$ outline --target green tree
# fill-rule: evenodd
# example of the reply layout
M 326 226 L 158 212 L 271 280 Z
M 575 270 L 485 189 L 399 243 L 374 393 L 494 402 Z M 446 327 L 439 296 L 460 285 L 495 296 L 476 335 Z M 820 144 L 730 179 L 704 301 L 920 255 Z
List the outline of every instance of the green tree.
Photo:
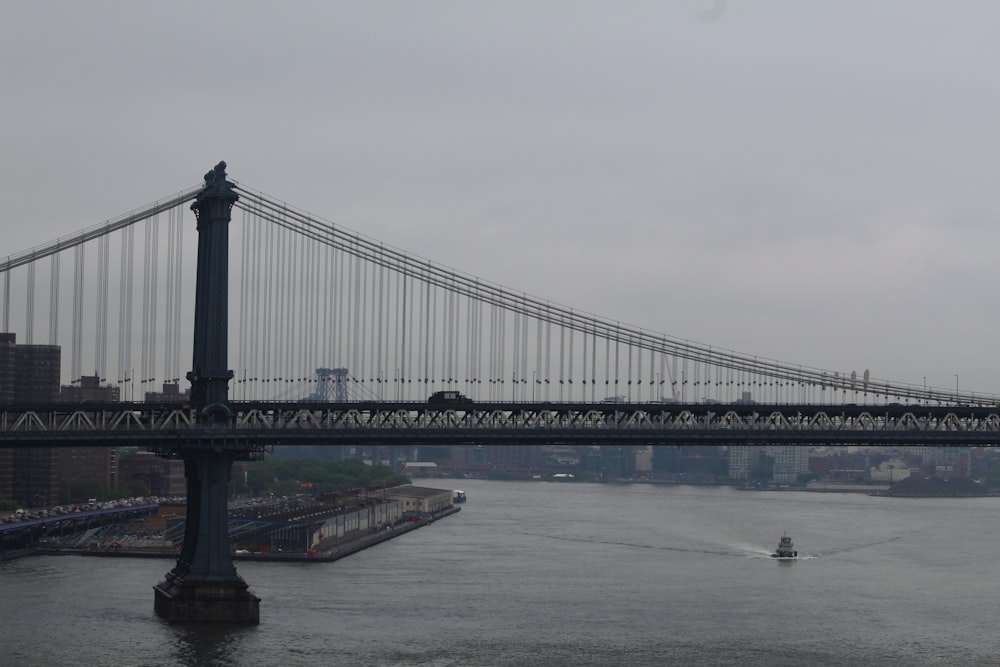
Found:
M 250 493 L 259 495 L 269 493 L 280 495 L 302 492 L 301 483 L 312 484 L 313 493 L 329 492 L 358 487 L 363 488 L 386 482 L 409 483 L 409 479 L 405 476 L 394 472 L 384 465 L 368 465 L 359 460 L 331 461 L 312 459 L 293 459 L 274 456 L 247 465 L 247 486 Z

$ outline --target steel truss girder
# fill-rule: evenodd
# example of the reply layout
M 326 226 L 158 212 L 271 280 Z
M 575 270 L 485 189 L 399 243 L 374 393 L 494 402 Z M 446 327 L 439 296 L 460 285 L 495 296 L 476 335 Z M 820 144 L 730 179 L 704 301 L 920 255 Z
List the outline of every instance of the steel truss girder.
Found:
M 1000 438 L 1000 407 L 756 406 L 614 404 L 483 404 L 456 406 L 433 406 L 422 403 L 351 403 L 345 404 L 233 403 L 234 417 L 230 422 L 205 424 L 195 409 L 180 405 L 104 404 L 95 407 L 61 405 L 0 408 L 0 447 L 30 445 L 51 446 L 76 444 L 97 446 L 148 445 L 168 453 L 186 448 L 209 448 L 254 454 L 264 446 L 286 443 L 345 444 L 351 438 L 366 442 L 432 441 L 440 438 L 473 442 L 567 440 L 607 444 L 632 442 L 697 443 L 708 441 L 734 444 L 753 441 L 832 443 L 836 442 L 899 443 L 909 438 L 916 443 L 991 444 Z

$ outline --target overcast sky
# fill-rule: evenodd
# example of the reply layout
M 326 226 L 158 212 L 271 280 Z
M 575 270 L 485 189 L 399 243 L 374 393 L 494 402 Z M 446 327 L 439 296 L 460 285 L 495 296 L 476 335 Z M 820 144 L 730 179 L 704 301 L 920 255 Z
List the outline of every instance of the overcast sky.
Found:
M 943 387 L 1000 393 L 998 284 L 1000 116 L 1000 2 L 736 0 L 563 1 L 231 2 L 39 2 L 0 3 L 0 184 L 5 216 L 0 254 L 13 253 L 82 229 L 197 184 L 216 161 L 227 160 L 231 179 L 419 256 L 552 301 L 681 338 L 810 366 Z

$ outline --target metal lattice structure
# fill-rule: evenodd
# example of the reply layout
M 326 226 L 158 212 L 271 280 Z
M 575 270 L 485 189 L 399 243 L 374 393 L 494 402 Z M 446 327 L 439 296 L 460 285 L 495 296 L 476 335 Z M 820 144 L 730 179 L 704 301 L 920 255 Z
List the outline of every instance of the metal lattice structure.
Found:
M 653 445 L 832 444 L 956 446 L 1000 446 L 1000 411 L 999 407 L 860 406 L 742 405 L 531 404 L 472 404 L 457 406 L 435 406 L 424 403 L 232 403 L 233 419 L 224 427 L 204 423 L 197 407 L 145 404 L 7 409 L 0 412 L 0 446 L 113 445 L 148 445 L 174 456 L 182 443 L 259 455 L 269 446 L 279 444 L 369 445 L 384 444 L 503 444 Z

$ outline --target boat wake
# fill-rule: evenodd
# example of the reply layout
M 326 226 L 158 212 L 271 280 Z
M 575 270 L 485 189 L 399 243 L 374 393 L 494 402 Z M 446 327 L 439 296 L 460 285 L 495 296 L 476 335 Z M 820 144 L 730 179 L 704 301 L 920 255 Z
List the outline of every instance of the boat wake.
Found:
M 632 548 L 638 548 L 686 553 L 713 555 L 728 557 L 745 557 L 746 553 L 735 552 L 730 550 L 703 548 L 681 547 L 606 540 L 548 535 L 529 533 L 531 534 L 557 540 L 585 543 L 599 544 Z
M 842 548 L 824 552 L 819 552 L 812 557 L 828 556 L 842 554 L 860 550 L 893 542 L 901 539 L 901 535 L 860 544 L 846 546 Z
M 749 544 L 734 544 L 728 549 L 719 549 L 656 545 L 652 544 L 579 537 L 559 536 L 537 533 L 524 533 L 530 535 L 563 541 L 666 551 L 712 555 L 733 558 L 739 558 L 760 559 L 769 561 L 786 559 L 775 559 L 773 550 Z M 852 552 L 892 542 L 901 539 L 901 535 L 888 538 L 849 546 L 833 550 L 808 554 L 798 553 L 797 557 L 786 560 L 796 560 L 800 561 L 813 560 L 824 557 Z

